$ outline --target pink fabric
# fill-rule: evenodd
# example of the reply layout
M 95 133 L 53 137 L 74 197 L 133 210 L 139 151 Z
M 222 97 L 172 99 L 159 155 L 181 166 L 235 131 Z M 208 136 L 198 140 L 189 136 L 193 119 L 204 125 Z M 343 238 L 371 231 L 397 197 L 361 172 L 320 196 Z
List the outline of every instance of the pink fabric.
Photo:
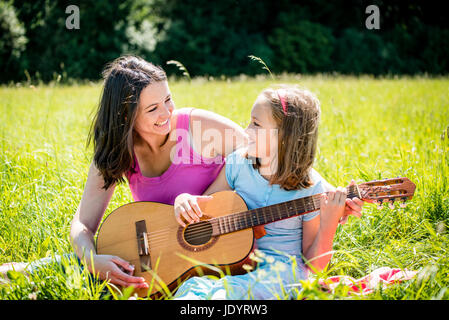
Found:
M 176 196 L 182 193 L 187 193 L 201 195 L 215 179 L 225 163 L 225 158 L 221 156 L 213 158 L 204 158 L 191 147 L 189 130 L 190 114 L 193 108 L 176 109 L 178 114 L 176 129 L 177 142 L 170 167 L 159 177 L 147 177 L 142 175 L 137 158 L 134 156 L 135 161 L 133 167 L 137 172 L 132 175 L 129 171 L 126 175 L 134 201 L 147 201 L 158 202 L 173 205 Z
M 359 279 L 355 279 L 348 276 L 336 276 L 330 277 L 325 280 L 320 280 L 319 283 L 324 289 L 331 292 L 339 285 L 345 285 L 349 287 L 349 293 L 351 294 L 362 295 L 369 294 L 381 284 L 383 288 L 390 284 L 412 279 L 416 275 L 417 271 L 404 270 L 397 268 L 382 267 L 375 270 L 369 274 Z

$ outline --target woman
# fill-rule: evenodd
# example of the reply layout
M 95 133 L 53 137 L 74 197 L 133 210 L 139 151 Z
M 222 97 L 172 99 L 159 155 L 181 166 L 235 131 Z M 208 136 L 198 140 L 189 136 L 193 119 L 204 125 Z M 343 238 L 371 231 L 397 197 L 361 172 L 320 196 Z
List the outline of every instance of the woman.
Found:
M 160 68 L 138 57 L 132 56 L 123 56 L 108 64 L 103 74 L 104 86 L 99 107 L 88 138 L 89 144 L 93 134 L 94 154 L 81 200 L 71 224 L 71 242 L 76 254 L 91 272 L 95 271 L 102 280 L 110 279 L 111 283 L 126 287 L 131 285 L 140 288 L 148 287 L 143 278 L 133 276 L 134 267 L 119 257 L 110 255 L 96 255 L 94 237 L 117 184 L 125 181 L 124 175 L 128 180 L 134 201 L 158 201 L 172 205 L 176 196 L 182 193 L 202 194 L 217 176 L 224 164 L 224 158 L 238 148 L 247 144 L 247 137 L 243 129 L 231 120 L 217 114 L 199 109 L 176 109 L 172 99 L 165 72 Z M 360 216 L 363 204 L 360 199 L 347 200 L 345 210 L 345 219 L 350 215 Z M 196 218 L 194 214 L 185 211 L 183 218 L 188 222 Z M 4 274 L 11 266 L 0 267 L 0 272 Z M 14 266 L 16 271 L 24 268 L 24 264 Z M 190 155 L 179 157 L 178 152 Z M 177 159 L 191 159 L 187 163 Z

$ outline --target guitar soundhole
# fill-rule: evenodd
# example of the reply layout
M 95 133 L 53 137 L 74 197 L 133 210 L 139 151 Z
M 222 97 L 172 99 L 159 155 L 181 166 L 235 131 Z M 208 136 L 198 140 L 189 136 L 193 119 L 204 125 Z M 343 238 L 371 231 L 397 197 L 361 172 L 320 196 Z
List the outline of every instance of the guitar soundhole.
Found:
M 184 239 L 188 244 L 196 246 L 205 244 L 211 239 L 212 233 L 212 226 L 209 221 L 200 221 L 202 222 L 195 223 L 187 226 L 184 232 Z
M 211 218 L 203 214 L 202 220 L 203 218 L 204 220 L 199 222 L 188 225 L 184 228 L 180 226 L 178 230 L 178 241 L 181 246 L 186 249 L 190 251 L 201 251 L 209 248 L 218 240 L 218 236 L 212 236 L 213 229 L 211 223 L 207 220 Z

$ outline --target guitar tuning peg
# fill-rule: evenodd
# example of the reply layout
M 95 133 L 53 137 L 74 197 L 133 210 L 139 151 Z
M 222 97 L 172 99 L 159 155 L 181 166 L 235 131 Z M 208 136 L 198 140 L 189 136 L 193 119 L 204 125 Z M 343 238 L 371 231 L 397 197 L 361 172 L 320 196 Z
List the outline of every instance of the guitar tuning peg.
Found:
M 400 204 L 401 209 L 402 208 L 405 208 L 407 204 L 406 202 L 408 198 L 406 197 L 402 197 L 401 200 L 402 200 Z
M 377 209 L 380 210 L 383 208 L 383 204 L 382 200 L 378 200 L 375 202 L 377 205 Z
M 403 197 L 405 198 L 402 198 L 402 200 L 400 204 L 401 209 L 402 208 L 405 208 L 407 205 L 406 200 L 407 202 L 407 197 Z
M 394 199 L 393 199 L 389 201 L 389 207 L 390 209 L 394 209 Z

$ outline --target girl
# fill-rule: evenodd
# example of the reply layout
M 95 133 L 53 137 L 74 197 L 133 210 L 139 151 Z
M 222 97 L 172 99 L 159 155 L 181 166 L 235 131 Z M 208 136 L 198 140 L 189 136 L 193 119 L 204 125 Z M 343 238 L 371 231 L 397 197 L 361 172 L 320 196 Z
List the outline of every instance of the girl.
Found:
M 337 226 L 345 211 L 346 190 L 341 187 L 327 193 L 328 184 L 312 167 L 314 161 L 317 144 L 320 109 L 319 101 L 311 92 L 293 87 L 287 87 L 278 90 L 268 89 L 263 91 L 256 100 L 251 111 L 251 121 L 246 130 L 249 137 L 249 143 L 247 147 L 239 149 L 227 156 L 226 163 L 215 180 L 206 191 L 206 195 L 223 190 L 234 190 L 243 198 L 249 210 L 295 199 L 321 193 L 320 210 L 265 225 L 264 235 L 256 240 L 256 246 L 259 250 L 258 259 L 262 258 L 255 271 L 242 275 L 226 276 L 217 281 L 206 277 L 194 277 L 184 282 L 177 292 L 175 298 L 180 299 L 213 299 L 217 298 L 238 299 L 252 298 L 257 299 L 269 299 L 294 294 L 291 285 L 307 278 L 308 269 L 316 271 L 321 270 L 327 265 L 331 257 L 333 239 Z M 176 218 L 181 225 L 198 219 L 202 214 L 195 196 L 185 193 L 176 197 L 174 208 Z M 308 262 L 307 268 L 302 258 Z

